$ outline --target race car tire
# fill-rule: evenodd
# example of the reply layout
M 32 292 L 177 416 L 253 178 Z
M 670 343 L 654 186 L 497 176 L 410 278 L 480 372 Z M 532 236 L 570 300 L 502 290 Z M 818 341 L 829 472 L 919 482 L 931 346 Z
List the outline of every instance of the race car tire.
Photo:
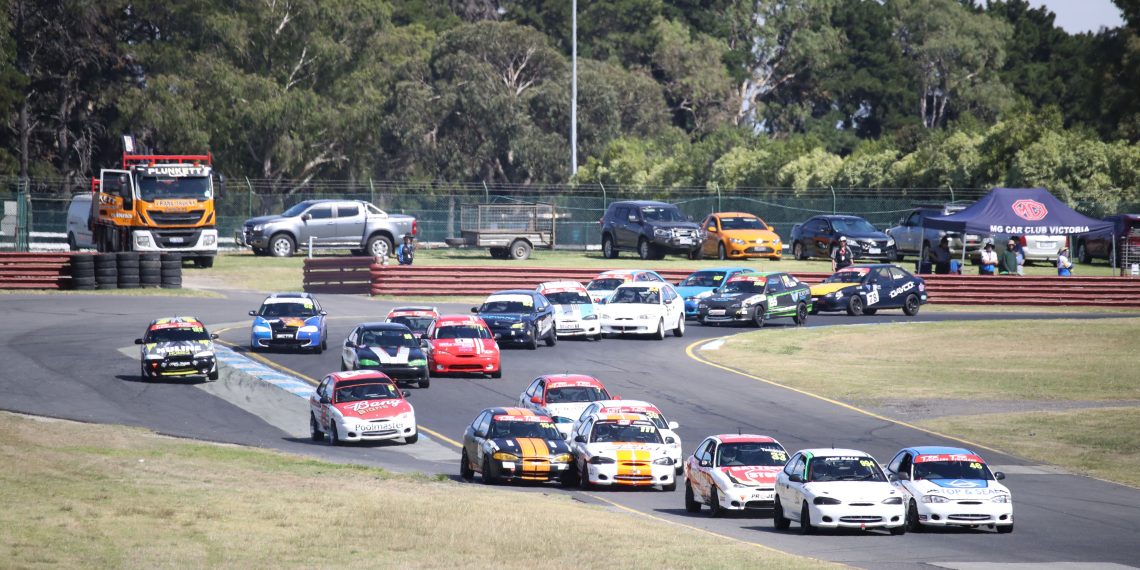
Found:
M 593 340 L 597 341 L 601 341 L 604 337 L 603 333 L 599 331 L 593 338 Z
M 346 364 L 342 358 L 340 367 L 340 371 L 347 371 L 350 369 L 349 368 Z
M 567 488 L 578 486 L 578 475 L 576 469 L 567 469 L 559 478 L 560 485 Z
M 868 316 L 872 316 L 876 314 L 878 309 L 864 308 L 863 310 L 863 314 Z
M 918 509 L 915 501 L 911 500 L 908 506 L 906 517 L 906 527 L 911 532 L 922 532 L 924 529 L 918 518 Z
M 418 442 L 418 432 L 404 438 L 404 443 L 407 445 L 414 444 Z
M 800 302 L 797 306 L 796 312 L 793 318 L 793 320 L 797 326 L 801 326 L 805 324 L 808 314 L 807 306 L 805 302 Z
M 674 479 L 673 482 L 665 485 L 662 485 L 661 488 L 663 492 L 674 492 L 677 486 L 676 479 Z
M 207 379 L 210 381 L 216 381 L 219 379 L 220 375 L 219 371 L 215 365 L 215 369 L 207 374 Z
M 583 464 L 580 469 L 578 478 L 579 484 L 580 489 L 584 491 L 589 491 L 593 489 L 594 485 L 590 482 L 588 474 L 588 469 L 584 463 Z
M 481 482 L 486 485 L 491 485 L 497 483 L 498 478 L 491 472 L 491 465 L 488 457 L 486 455 L 482 463 L 481 478 Z
M 672 331 L 674 337 L 683 337 L 685 332 L 685 319 L 684 315 L 681 315 L 678 320 L 677 326 Z
M 393 250 L 392 240 L 385 236 L 381 235 L 374 235 L 366 243 L 365 251 L 372 257 L 378 257 L 382 259 L 387 259 L 391 254 Z
M 806 260 L 807 256 L 804 253 L 804 249 L 802 243 L 797 242 L 793 244 L 793 255 L 794 259 L 799 260 Z
M 140 362 L 140 377 L 143 382 L 147 381 L 151 378 L 145 367 L 145 362 Z
M 760 307 L 757 307 L 754 313 L 753 318 L 754 323 L 757 328 L 762 328 L 764 325 L 766 317 L 766 313 L 764 309 Z
M 502 373 L 501 369 L 495 371 L 490 374 L 492 379 L 498 379 L 502 377 Z
M 782 506 L 778 497 L 775 500 L 773 514 L 773 524 L 775 529 L 780 530 L 787 530 L 790 526 L 790 520 L 785 517 Z
M 324 350 L 322 345 L 319 343 L 314 347 L 312 349 L 315 354 L 321 354 Z
M 430 377 L 426 375 L 422 377 L 417 381 L 417 388 L 426 389 L 430 388 Z
M 329 444 L 333 446 L 338 446 L 342 445 L 335 423 L 330 422 L 329 440 Z
M 903 310 L 907 316 L 914 316 L 918 314 L 921 305 L 916 294 L 910 294 L 905 298 Z
M 710 515 L 715 518 L 721 517 L 724 513 L 719 500 L 719 491 L 714 485 L 709 500 L 709 505 Z
M 532 329 L 530 339 L 525 347 L 529 350 L 536 350 L 538 345 L 538 330 L 536 324 Z
M 705 326 L 709 326 L 709 324 L 706 319 L 702 316 L 698 315 L 697 317 L 697 321 L 700 325 Z
M 664 323 L 663 319 L 659 320 L 659 325 L 656 332 L 654 333 L 653 338 L 657 340 L 663 340 L 665 337 L 665 332 Z
M 809 507 L 806 501 L 802 504 L 800 518 L 800 534 L 807 535 L 813 534 L 814 529 L 811 524 Z
M 616 259 L 619 254 L 618 250 L 614 247 L 612 238 L 608 236 L 604 236 L 602 243 L 602 249 L 603 257 L 609 259 Z
M 650 260 L 654 259 L 655 255 L 654 247 L 646 239 L 642 238 L 638 244 L 638 253 L 641 260 Z
M 554 347 L 557 343 L 557 335 L 553 326 L 551 328 L 546 339 L 545 338 L 545 343 L 547 347 Z
M 277 234 L 271 238 L 268 245 L 268 249 L 272 256 L 277 257 L 290 257 L 295 253 L 296 247 L 292 237 L 286 234 Z
M 466 449 L 462 450 L 460 464 L 460 470 L 459 470 L 461 478 L 469 482 L 473 480 L 474 476 L 474 471 L 471 467 L 469 458 Z
M 853 316 L 862 316 L 864 313 L 864 305 L 862 299 L 859 295 L 853 295 L 850 299 L 846 310 L 848 315 Z
M 718 260 L 727 260 L 728 258 L 727 252 L 723 242 L 718 245 Z
M 695 497 L 690 482 L 686 479 L 685 488 L 685 508 L 688 513 L 699 513 L 701 509 L 701 503 L 695 500 Z
M 907 531 L 907 526 L 905 524 L 895 527 L 890 527 L 888 530 L 891 535 L 896 536 L 905 535 Z
M 1007 525 L 999 525 L 995 527 L 996 532 L 1001 534 L 1005 534 L 1012 533 L 1014 529 L 1013 523 Z
M 316 420 L 314 415 L 311 412 L 310 417 L 310 439 L 315 442 L 323 441 L 326 435 L 319 429 L 319 425 Z

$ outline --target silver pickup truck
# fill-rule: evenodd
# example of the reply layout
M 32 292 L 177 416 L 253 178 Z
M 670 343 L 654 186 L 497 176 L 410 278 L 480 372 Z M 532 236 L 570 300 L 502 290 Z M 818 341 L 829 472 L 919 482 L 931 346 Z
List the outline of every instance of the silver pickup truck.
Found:
M 386 213 L 369 202 L 353 200 L 309 200 L 298 203 L 279 215 L 257 217 L 246 220 L 235 238 L 239 245 L 252 247 L 254 254 L 288 257 L 301 248 L 351 249 L 354 254 L 387 257 L 393 253 L 393 245 L 405 235 L 415 235 L 417 230 L 415 217 L 407 215 Z

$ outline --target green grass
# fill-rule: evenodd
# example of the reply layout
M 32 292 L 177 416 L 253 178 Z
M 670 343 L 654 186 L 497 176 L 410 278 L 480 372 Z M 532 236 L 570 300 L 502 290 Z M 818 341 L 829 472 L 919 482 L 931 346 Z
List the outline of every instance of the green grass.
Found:
M 687 568 L 817 568 L 831 565 L 681 527 L 579 503 L 566 496 L 516 492 L 417 476 L 396 475 L 376 468 L 339 465 L 267 451 L 170 439 L 140 429 L 40 420 L 0 412 L 0 505 L 2 566 L 19 568 L 100 567 L 159 568 L 214 567 L 255 568 L 377 567 L 400 568 L 480 568 L 517 565 L 522 555 L 550 568 L 603 567 L 619 562 L 634 567 Z

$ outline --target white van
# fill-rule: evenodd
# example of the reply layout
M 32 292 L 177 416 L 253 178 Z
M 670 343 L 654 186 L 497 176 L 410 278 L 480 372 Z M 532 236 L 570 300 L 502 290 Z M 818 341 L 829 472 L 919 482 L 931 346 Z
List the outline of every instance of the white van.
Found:
M 85 248 L 94 248 L 92 232 L 89 226 L 89 219 L 92 207 L 92 195 L 88 193 L 82 193 L 73 196 L 68 208 L 66 226 L 68 247 L 73 251 Z

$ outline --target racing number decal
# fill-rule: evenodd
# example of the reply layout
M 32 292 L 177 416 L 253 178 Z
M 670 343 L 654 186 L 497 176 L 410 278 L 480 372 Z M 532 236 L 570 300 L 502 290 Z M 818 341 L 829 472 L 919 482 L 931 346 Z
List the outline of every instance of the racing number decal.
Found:
M 873 305 L 879 303 L 879 292 L 876 288 L 866 294 L 867 300 L 867 305 Z
M 778 298 L 775 296 L 768 296 L 767 299 L 767 305 L 770 310 L 776 308 L 778 303 Z

